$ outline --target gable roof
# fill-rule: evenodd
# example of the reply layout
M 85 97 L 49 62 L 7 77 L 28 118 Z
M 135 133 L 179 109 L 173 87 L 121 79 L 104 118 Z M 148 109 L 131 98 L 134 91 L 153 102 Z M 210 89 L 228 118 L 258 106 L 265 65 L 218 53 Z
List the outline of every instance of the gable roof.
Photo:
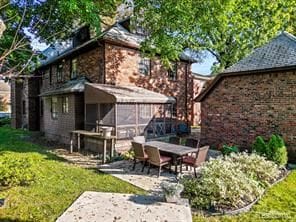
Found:
M 291 34 L 286 32 L 282 32 L 282 33 L 263 46 L 256 49 L 248 56 L 227 69 L 223 72 L 217 75 L 210 85 L 195 98 L 195 101 L 201 102 L 211 91 L 220 81 L 224 77 L 241 75 L 258 74 L 269 73 L 273 72 L 282 71 L 296 70 L 296 37 Z
M 286 32 L 282 32 L 281 34 L 276 37 L 266 44 L 256 49 L 252 53 L 224 71 L 225 73 L 246 71 L 263 69 L 281 67 L 287 66 L 296 65 L 296 37 Z

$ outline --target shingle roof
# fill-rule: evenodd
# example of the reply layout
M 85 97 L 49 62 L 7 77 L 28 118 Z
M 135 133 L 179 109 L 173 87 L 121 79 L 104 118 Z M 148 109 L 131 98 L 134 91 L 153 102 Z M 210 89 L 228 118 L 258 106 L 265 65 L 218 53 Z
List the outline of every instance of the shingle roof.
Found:
M 290 66 L 296 65 L 296 37 L 286 32 L 282 32 L 282 33 L 263 46 L 256 49 L 248 56 L 238 62 L 224 71 L 223 73 L 237 72 L 266 69 Z
M 85 83 L 90 82 L 84 77 L 80 77 L 80 78 L 73 80 L 71 80 L 60 86 L 54 89 L 44 93 L 40 94 L 39 96 L 43 97 L 57 95 L 72 93 L 77 93 L 84 92 Z
M 85 92 L 90 89 L 90 90 L 94 89 L 94 91 L 91 91 L 92 96 L 97 99 L 98 102 L 102 102 L 103 100 L 107 98 L 108 102 L 115 103 L 174 103 L 176 102 L 174 98 L 139 87 L 127 85 L 117 85 L 99 84 L 87 83 Z

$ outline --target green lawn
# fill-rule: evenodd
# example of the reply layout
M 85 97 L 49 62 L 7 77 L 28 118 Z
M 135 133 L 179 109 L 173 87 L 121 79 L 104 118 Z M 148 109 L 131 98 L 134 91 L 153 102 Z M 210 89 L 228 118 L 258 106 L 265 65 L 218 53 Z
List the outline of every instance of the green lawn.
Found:
M 0 221 L 54 221 L 84 191 L 99 191 L 105 192 L 134 193 L 138 194 L 143 193 L 143 191 L 127 183 L 110 176 L 90 170 L 83 169 L 69 164 L 49 153 L 43 148 L 37 145 L 22 141 L 22 137 L 26 135 L 26 132 L 19 130 L 13 130 L 9 128 L 0 128 L 0 152 L 13 152 L 17 155 L 33 155 L 40 158 L 39 167 L 42 177 L 34 184 L 27 187 L 17 187 L 4 191 L 0 191 L 0 198 L 8 198 L 6 209 L 0 209 Z
M 16 155 L 33 155 L 39 158 L 39 170 L 43 176 L 34 184 L 27 187 L 18 187 L 0 192 L 0 198 L 8 198 L 6 209 L 0 209 L 0 221 L 53 221 L 83 192 L 87 190 L 92 191 L 131 193 L 139 194 L 144 192 L 137 188 L 113 177 L 90 170 L 83 169 L 69 164 L 60 159 L 54 155 L 46 152 L 46 149 L 34 144 L 22 141 L 23 136 L 27 136 L 26 132 L 19 130 L 13 130 L 9 128 L 0 128 L 0 152 L 12 152 Z M 271 188 L 257 205 L 248 213 L 237 216 L 219 217 L 205 217 L 198 215 L 193 217 L 193 222 L 204 221 L 296 221 L 296 171 L 293 171 L 286 180 Z

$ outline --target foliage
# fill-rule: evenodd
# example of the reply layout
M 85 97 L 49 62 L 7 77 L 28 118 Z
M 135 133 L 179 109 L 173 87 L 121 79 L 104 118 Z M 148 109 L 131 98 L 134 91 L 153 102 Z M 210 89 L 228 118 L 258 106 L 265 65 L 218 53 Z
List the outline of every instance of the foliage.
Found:
M 221 151 L 223 155 L 229 155 L 234 152 L 234 153 L 238 153 L 239 151 L 238 146 L 234 145 L 223 145 Z
M 249 155 L 246 153 L 232 153 L 230 156 L 220 157 L 204 164 L 200 169 L 200 177 L 196 179 L 191 179 L 185 178 L 181 181 L 184 185 L 184 193 L 185 197 L 189 198 L 193 207 L 195 208 L 210 209 L 214 209 L 220 211 L 240 208 L 252 202 L 262 194 L 265 187 L 269 185 L 277 179 L 279 175 L 278 167 L 273 162 L 265 160 L 264 158 L 255 154 Z
M 268 189 L 262 198 L 257 204 L 252 207 L 251 211 L 246 213 L 235 216 L 223 216 L 219 217 L 215 216 L 211 217 L 200 215 L 202 214 L 197 214 L 193 216 L 193 222 L 215 222 L 219 221 L 224 222 L 235 222 L 242 221 L 246 222 L 261 221 L 269 220 L 270 221 L 295 221 L 296 215 L 296 202 L 295 198 L 296 194 L 296 171 L 292 171 L 288 177 L 283 181 L 275 185 Z
M 0 118 L 0 127 L 7 125 L 10 125 L 11 121 L 11 119 L 9 118 Z
M 287 154 L 287 150 L 284 141 L 282 137 L 278 135 L 272 135 L 268 143 L 267 144 L 261 136 L 257 137 L 252 147 L 252 150 L 261 155 L 266 156 L 266 158 L 273 161 L 279 165 L 279 166 L 283 166 L 287 164 L 288 159 Z
M 11 153 L 0 153 L 0 187 L 3 186 L 7 187 L 18 186 L 22 186 L 29 185 L 37 180 L 40 175 L 37 167 L 37 163 L 40 159 L 38 157 L 34 156 L 23 156 L 19 154 Z
M 249 53 L 253 49 L 265 43 L 279 32 L 288 29 L 291 31 L 296 26 L 293 22 L 295 18 L 295 0 L 288 1 L 284 0 L 273 1 L 265 0 L 228 0 L 224 1 L 214 0 L 210 1 L 196 0 L 177 1 L 173 0 L 162 0 L 156 1 L 138 0 L 134 0 L 136 18 L 136 22 L 145 29 L 149 36 L 142 46 L 144 51 L 149 52 L 150 56 L 161 55 L 163 62 L 168 63 L 172 60 L 178 60 L 180 54 L 184 49 L 189 48 L 196 50 L 207 50 L 217 59 L 218 63 L 214 65 L 213 71 L 218 72 L 225 68 L 235 63 Z
M 130 150 L 125 152 L 120 156 L 122 156 L 124 160 L 133 160 L 135 155 L 134 151 L 132 149 Z
M 12 0 L 0 0 L 0 16 L 6 28 L 2 35 L 0 43 L 0 74 L 7 75 L 29 71 L 35 67 L 34 64 L 37 62 L 39 53 L 33 50 L 31 43 L 33 39 L 46 43 L 50 43 L 66 39 L 78 27 L 88 24 L 97 35 L 101 30 L 101 23 L 109 18 L 114 18 L 117 7 L 121 1 L 120 0 L 88 1 L 80 1 L 70 0 L 64 1 L 56 0 L 34 1 Z
M 16 130 L 6 127 L 0 128 L 0 151 L 8 151 L 13 152 L 13 155 L 17 155 L 21 157 L 29 156 L 35 156 L 42 160 L 36 162 L 36 166 L 42 175 L 46 175 L 41 177 L 34 183 L 28 186 L 21 186 L 6 190 L 0 191 L 0 198 L 6 198 L 6 207 L 0 210 L 0 221 L 35 221 L 46 222 L 55 221 L 84 191 L 110 192 L 125 193 L 144 194 L 143 191 L 127 183 L 109 175 L 101 173 L 96 170 L 88 170 L 70 164 L 47 151 L 45 147 L 22 141 L 22 137 L 29 133 L 21 130 Z
M 280 172 L 277 165 L 274 162 L 266 160 L 265 157 L 263 157 L 253 153 L 249 155 L 250 154 L 244 153 L 237 153 L 225 158 L 226 161 L 232 161 L 236 168 L 238 169 L 248 176 L 248 177 L 257 181 L 264 187 L 270 186 L 270 185 L 278 179 Z

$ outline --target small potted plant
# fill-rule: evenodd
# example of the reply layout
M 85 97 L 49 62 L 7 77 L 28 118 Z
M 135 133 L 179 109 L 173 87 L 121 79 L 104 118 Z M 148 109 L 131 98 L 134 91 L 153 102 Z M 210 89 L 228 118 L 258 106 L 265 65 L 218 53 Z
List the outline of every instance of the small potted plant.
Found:
M 163 190 L 166 201 L 167 202 L 171 203 L 175 203 L 179 201 L 181 197 L 180 196 L 181 192 L 183 191 L 184 187 L 182 184 L 178 183 L 174 183 L 162 182 L 161 185 L 162 190 Z

